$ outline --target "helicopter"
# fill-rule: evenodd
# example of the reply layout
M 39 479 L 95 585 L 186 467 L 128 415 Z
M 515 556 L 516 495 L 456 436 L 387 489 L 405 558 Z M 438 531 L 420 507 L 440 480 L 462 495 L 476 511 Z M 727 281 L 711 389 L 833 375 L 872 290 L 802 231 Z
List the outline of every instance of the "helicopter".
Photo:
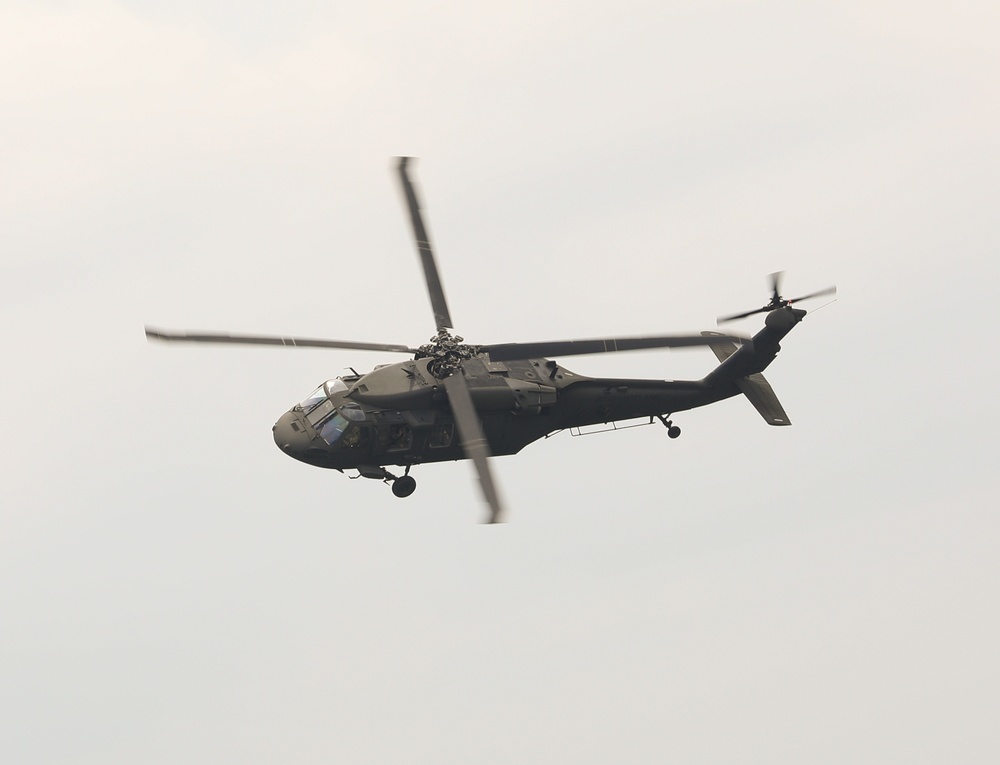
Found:
M 290 457 L 305 463 L 387 483 L 396 497 L 409 497 L 417 487 L 410 469 L 421 464 L 468 459 L 473 463 L 489 511 L 486 520 L 491 524 L 504 520 L 504 507 L 488 461 L 493 456 L 516 454 L 528 444 L 559 431 L 641 418 L 663 423 L 671 440 L 682 434 L 672 415 L 743 394 L 771 426 L 792 424 L 762 373 L 781 350 L 779 343 L 807 314 L 792 303 L 836 292 L 835 286 L 787 301 L 780 293 L 781 271 L 771 275 L 772 297 L 764 307 L 718 319 L 720 324 L 765 312 L 765 326 L 751 337 L 708 331 L 695 335 L 669 335 L 475 345 L 456 334 L 415 188 L 408 174 L 409 157 L 399 157 L 397 166 L 437 330 L 429 342 L 414 348 L 405 345 L 275 336 L 175 332 L 145 327 L 149 340 L 357 350 L 408 354 L 413 358 L 325 381 L 277 420 L 272 429 L 275 444 Z M 573 372 L 549 357 L 701 346 L 709 347 L 721 363 L 702 380 L 678 381 L 587 377 Z M 400 476 L 390 472 L 389 467 L 404 469 Z

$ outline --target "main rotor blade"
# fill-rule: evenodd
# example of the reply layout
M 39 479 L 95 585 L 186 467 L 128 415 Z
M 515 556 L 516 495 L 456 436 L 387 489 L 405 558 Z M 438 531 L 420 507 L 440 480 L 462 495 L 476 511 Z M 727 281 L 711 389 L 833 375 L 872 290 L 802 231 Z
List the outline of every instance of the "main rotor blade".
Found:
M 606 353 L 658 348 L 705 346 L 719 342 L 719 338 L 708 339 L 700 335 L 693 336 L 666 336 L 632 337 L 503 344 L 481 346 L 481 350 L 489 354 L 492 361 L 505 361 L 541 357 Z M 737 336 L 726 336 L 724 339 L 739 343 L 746 339 Z
M 473 462 L 479 478 L 483 495 L 490 508 L 489 524 L 503 522 L 503 509 L 489 466 L 490 451 L 466 381 L 460 369 L 444 380 L 445 387 L 465 453 Z
M 398 168 L 401 182 L 409 210 L 417 248 L 421 261 L 436 323 L 437 329 L 453 327 L 429 238 L 421 216 L 421 210 L 415 189 L 407 174 L 408 157 L 400 157 Z
M 798 297 L 788 301 L 789 303 L 793 303 L 808 299 L 832 294 L 836 294 L 837 290 L 836 286 L 832 286 L 827 288 Z
M 337 348 L 343 349 L 395 352 L 411 354 L 416 353 L 416 350 L 403 345 L 367 343 L 321 339 L 291 337 L 216 334 L 173 333 L 146 327 L 145 332 L 147 339 L 170 341 L 283 346 L 292 347 Z

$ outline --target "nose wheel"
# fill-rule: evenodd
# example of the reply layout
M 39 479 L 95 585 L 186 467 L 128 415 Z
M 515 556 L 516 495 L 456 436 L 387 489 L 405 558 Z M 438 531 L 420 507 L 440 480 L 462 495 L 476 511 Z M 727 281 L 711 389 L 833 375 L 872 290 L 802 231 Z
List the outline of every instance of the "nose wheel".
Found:
M 397 497 L 403 498 L 409 496 L 416 490 L 416 480 L 409 475 L 410 466 L 408 465 L 403 476 L 397 476 L 380 466 L 362 466 L 358 468 L 360 476 L 352 476 L 352 478 L 364 477 L 390 483 L 392 492 Z

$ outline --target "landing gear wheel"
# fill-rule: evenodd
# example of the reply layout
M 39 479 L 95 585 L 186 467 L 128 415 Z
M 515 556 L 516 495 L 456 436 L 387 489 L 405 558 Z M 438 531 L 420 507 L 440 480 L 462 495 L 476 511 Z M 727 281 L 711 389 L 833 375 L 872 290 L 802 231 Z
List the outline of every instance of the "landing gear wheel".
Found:
M 404 475 L 394 480 L 392 484 L 392 491 L 395 496 L 402 498 L 410 496 L 416 490 L 416 482 L 414 478 L 408 475 Z
M 669 419 L 663 415 L 655 415 L 667 429 L 667 434 L 669 438 L 674 439 L 678 438 L 681 433 L 681 429 L 677 426 Z M 650 423 L 652 423 L 652 416 L 650 419 Z

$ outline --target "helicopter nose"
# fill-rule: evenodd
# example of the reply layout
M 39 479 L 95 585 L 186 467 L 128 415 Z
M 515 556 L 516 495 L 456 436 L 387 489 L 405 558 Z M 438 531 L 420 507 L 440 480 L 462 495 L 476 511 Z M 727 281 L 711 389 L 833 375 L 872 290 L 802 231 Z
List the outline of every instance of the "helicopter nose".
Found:
M 282 415 L 272 428 L 275 443 L 284 452 L 294 457 L 303 453 L 310 443 L 306 432 L 297 415 L 290 411 Z

